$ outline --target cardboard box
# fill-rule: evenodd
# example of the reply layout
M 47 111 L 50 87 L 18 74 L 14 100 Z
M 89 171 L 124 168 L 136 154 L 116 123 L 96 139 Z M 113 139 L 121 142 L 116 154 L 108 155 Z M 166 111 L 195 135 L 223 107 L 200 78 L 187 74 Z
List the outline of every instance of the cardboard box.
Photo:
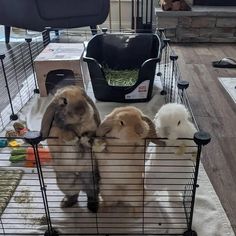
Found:
M 81 71 L 81 64 L 82 56 L 84 49 L 84 45 L 81 43 L 51 43 L 35 58 L 34 62 L 35 70 L 41 97 L 47 96 L 46 86 L 45 85 L 47 76 L 50 71 L 53 71 L 63 69 L 71 70 L 74 74 L 75 79 L 77 79 L 76 83 L 83 88 L 86 88 L 86 81 L 84 81 Z

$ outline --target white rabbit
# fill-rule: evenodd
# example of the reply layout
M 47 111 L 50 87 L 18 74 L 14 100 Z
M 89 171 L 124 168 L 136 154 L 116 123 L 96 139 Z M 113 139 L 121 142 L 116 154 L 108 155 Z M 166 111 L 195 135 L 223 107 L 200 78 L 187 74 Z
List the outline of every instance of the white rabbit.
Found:
M 57 183 L 59 188 L 65 195 L 61 203 L 61 207 L 70 207 L 77 203 L 78 194 L 82 190 L 86 192 L 88 198 L 88 202 L 87 206 L 89 210 L 96 212 L 98 208 L 98 203 L 99 185 L 98 187 L 99 176 L 98 167 L 96 161 L 91 159 L 91 146 L 90 142 L 93 136 L 95 136 L 97 127 L 100 123 L 100 119 L 99 114 L 93 102 L 79 86 L 68 86 L 58 91 L 46 110 L 41 123 L 41 134 L 43 139 L 46 139 L 53 159 L 53 166 L 56 173 Z
M 188 151 L 193 153 L 197 151 L 195 141 L 187 139 L 193 139 L 194 135 L 197 131 L 193 123 L 191 123 L 189 119 L 190 117 L 188 110 L 186 109 L 184 105 L 175 103 L 169 103 L 162 106 L 159 110 L 154 119 L 154 123 L 159 137 L 163 138 L 167 138 L 166 143 L 167 146 L 176 146 L 176 154 L 183 154 Z M 177 140 L 182 138 L 184 140 Z
M 146 181 L 145 181 L 147 188 L 159 191 L 160 195 L 165 193 L 166 190 L 172 199 L 176 196 L 183 195 L 190 192 L 186 192 L 193 182 L 194 172 L 194 163 L 196 159 L 197 146 L 193 140 L 194 134 L 197 131 L 194 125 L 189 120 L 189 114 L 184 105 L 175 103 L 170 103 L 162 106 L 159 110 L 154 119 L 157 135 L 162 138 L 168 138 L 165 140 L 166 146 L 162 147 L 158 146 L 154 146 L 150 149 L 150 158 L 146 168 Z M 187 138 L 187 140 L 178 140 L 178 138 Z

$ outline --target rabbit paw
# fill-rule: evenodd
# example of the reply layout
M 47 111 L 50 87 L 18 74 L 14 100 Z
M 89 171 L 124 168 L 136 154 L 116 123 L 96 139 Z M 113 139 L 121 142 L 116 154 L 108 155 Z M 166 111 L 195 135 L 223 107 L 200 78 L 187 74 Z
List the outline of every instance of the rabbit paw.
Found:
M 83 146 L 88 147 L 90 148 L 91 146 L 91 139 L 87 136 L 83 136 L 80 138 L 80 142 Z
M 178 155 L 183 155 L 186 151 L 186 146 L 184 145 L 180 145 L 182 146 L 179 146 L 176 150 L 175 154 Z
M 96 139 L 94 141 L 93 148 L 93 152 L 101 152 L 105 150 L 106 146 L 106 145 L 105 141 Z
M 61 208 L 67 208 L 71 207 L 77 203 L 78 195 L 79 194 L 77 194 L 70 196 L 66 196 L 62 199 L 61 204 Z

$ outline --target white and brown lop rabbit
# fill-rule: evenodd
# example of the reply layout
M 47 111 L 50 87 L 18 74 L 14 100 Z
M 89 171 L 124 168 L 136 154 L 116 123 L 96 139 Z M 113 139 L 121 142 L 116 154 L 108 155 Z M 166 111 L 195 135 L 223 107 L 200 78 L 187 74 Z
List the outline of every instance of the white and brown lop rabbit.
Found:
M 103 205 L 108 206 L 113 206 L 121 203 L 123 205 L 128 205 L 135 208 L 142 206 L 144 186 L 143 182 L 145 167 L 145 157 L 144 155 L 147 144 L 146 138 L 154 137 L 155 133 L 155 127 L 151 120 L 147 117 L 138 109 L 132 106 L 116 108 L 108 115 L 105 118 L 102 122 L 97 131 L 97 136 L 104 137 L 105 143 L 105 151 L 96 154 L 98 162 L 100 174 L 100 193 L 103 201 Z
M 99 181 L 99 172 L 96 160 L 92 161 L 90 153 L 91 147 L 90 142 L 92 138 L 96 134 L 96 130 L 100 123 L 100 119 L 99 114 L 93 102 L 79 86 L 69 86 L 59 90 L 47 108 L 42 120 L 41 127 L 41 132 L 42 138 L 47 140 L 53 159 L 53 163 L 56 174 L 57 183 L 59 188 L 65 195 L 65 196 L 61 202 L 61 207 L 70 207 L 77 203 L 78 194 L 82 190 L 86 192 L 88 200 L 87 207 L 93 212 L 97 212 L 98 207 Z M 56 137 L 56 138 L 47 138 L 49 137 Z

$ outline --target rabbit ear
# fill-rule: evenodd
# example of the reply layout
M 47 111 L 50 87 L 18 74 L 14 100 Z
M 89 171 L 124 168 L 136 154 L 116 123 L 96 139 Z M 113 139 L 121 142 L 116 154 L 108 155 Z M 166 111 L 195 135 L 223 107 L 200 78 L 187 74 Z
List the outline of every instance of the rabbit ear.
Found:
M 86 99 L 88 102 L 92 107 L 94 111 L 94 119 L 97 125 L 98 126 L 99 126 L 101 122 L 99 113 L 94 103 L 91 98 L 87 95 L 85 91 L 83 91 L 83 95 Z
M 149 126 L 149 129 L 148 138 L 156 138 L 157 136 L 154 123 L 153 122 L 150 118 L 146 116 L 142 116 L 142 120 L 146 122 Z
M 100 137 L 103 137 L 112 130 L 113 124 L 112 119 L 108 118 L 104 118 L 106 119 L 101 123 L 96 132 L 96 135 Z
M 155 125 L 152 120 L 148 117 L 146 116 L 142 116 L 142 120 L 143 120 L 149 125 L 149 129 L 148 138 L 150 138 L 150 141 L 156 144 L 161 146 L 165 146 L 165 142 L 162 141 L 157 139 L 158 137 L 156 132 Z
M 134 129 L 135 127 L 135 132 L 139 135 L 141 136 L 144 135 L 145 131 L 142 125 L 140 124 L 139 124 L 135 125 Z
M 43 140 L 47 138 L 49 136 L 50 130 L 51 129 L 55 114 L 56 108 L 57 107 L 55 102 L 52 102 L 47 108 L 42 119 L 41 126 L 41 130 L 40 132 Z

